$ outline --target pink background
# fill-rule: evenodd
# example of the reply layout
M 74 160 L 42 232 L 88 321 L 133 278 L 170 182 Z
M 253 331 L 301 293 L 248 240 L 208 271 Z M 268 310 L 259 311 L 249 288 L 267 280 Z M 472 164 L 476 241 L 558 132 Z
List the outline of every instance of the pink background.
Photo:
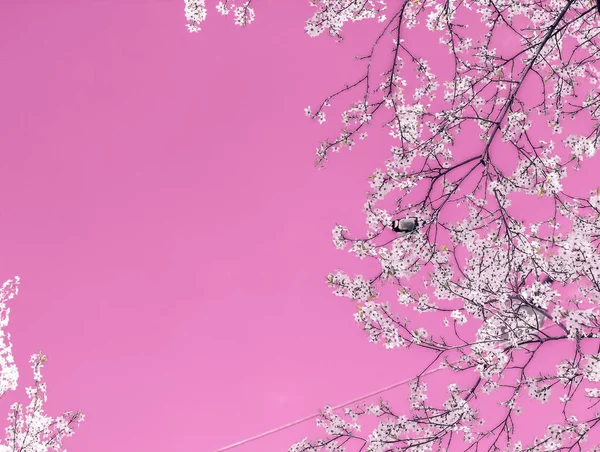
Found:
M 336 222 L 363 229 L 362 207 L 369 173 L 388 151 L 374 141 L 331 161 L 322 173 L 313 168 L 315 145 L 339 125 L 339 116 L 332 117 L 333 129 L 319 128 L 304 116 L 303 107 L 314 105 L 362 70 L 352 59 L 371 41 L 355 39 L 340 45 L 327 38 L 309 39 L 302 29 L 312 11 L 306 0 L 258 2 L 256 23 L 242 30 L 209 6 L 209 18 L 199 35 L 186 32 L 182 0 L 78 0 L 36 1 L 4 3 L 0 17 L 2 127 L 0 279 L 22 276 L 21 295 L 14 301 L 10 329 L 21 374 L 19 395 L 31 380 L 26 359 L 40 347 L 49 357 L 45 372 L 49 387 L 49 413 L 81 408 L 88 419 L 66 445 L 70 451 L 210 451 L 313 413 L 327 403 L 334 405 L 412 376 L 427 357 L 370 344 L 353 321 L 354 304 L 331 295 L 323 280 L 336 267 L 365 269 L 346 253 L 337 252 L 331 243 L 331 230 Z M 314 420 L 234 450 L 239 451 L 283 451 L 292 443 L 315 433 Z M 387 395 L 405 402 L 405 388 Z M 3 409 L 19 396 L 8 394 Z
M 314 168 L 314 149 L 326 132 L 304 117 L 303 109 L 343 83 L 342 72 L 354 68 L 355 46 L 340 46 L 326 37 L 310 40 L 302 30 L 311 9 L 306 2 L 262 1 L 254 24 L 243 31 L 218 15 L 211 4 L 209 20 L 199 35 L 186 32 L 182 0 L 70 1 L 34 2 L 4 2 L 0 19 L 2 126 L 0 279 L 21 275 L 21 295 L 14 301 L 10 328 L 21 373 L 19 396 L 31 378 L 26 359 L 40 347 L 50 357 L 44 371 L 49 387 L 48 413 L 82 408 L 88 419 L 66 444 L 70 451 L 209 451 L 315 412 L 326 403 L 336 404 L 408 377 L 413 372 L 406 362 L 391 369 L 384 363 L 409 356 L 368 343 L 353 320 L 354 304 L 331 295 L 324 282 L 327 272 L 355 259 L 332 248 L 331 231 L 336 221 L 363 226 L 361 210 L 374 157 L 366 152 L 347 153 L 320 172 Z M 282 450 L 315 430 L 312 421 L 236 450 Z M 8 394 L 2 406 L 5 411 L 17 394 Z

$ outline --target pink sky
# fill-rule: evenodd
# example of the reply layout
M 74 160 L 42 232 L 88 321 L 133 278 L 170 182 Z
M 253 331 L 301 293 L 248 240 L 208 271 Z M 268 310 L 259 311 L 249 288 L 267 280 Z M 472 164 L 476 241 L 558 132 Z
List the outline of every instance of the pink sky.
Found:
M 305 117 L 302 109 L 341 84 L 340 74 L 351 65 L 356 48 L 340 47 L 327 38 L 311 40 L 302 31 L 310 10 L 307 3 L 264 1 L 252 26 L 243 31 L 213 11 L 201 34 L 186 32 L 182 0 L 83 1 L 65 1 L 4 4 L 0 30 L 3 60 L 0 189 L 2 194 L 1 279 L 21 275 L 21 294 L 13 304 L 10 329 L 21 373 L 20 390 L 31 381 L 26 361 L 40 346 L 49 357 L 45 370 L 49 388 L 48 412 L 82 408 L 87 420 L 65 446 L 71 451 L 209 451 L 315 412 L 326 403 L 336 404 L 410 376 L 410 365 L 384 371 L 391 355 L 381 347 L 368 343 L 352 318 L 354 304 L 331 295 L 324 282 L 327 272 L 353 260 L 331 246 L 331 230 L 336 221 L 362 225 L 361 209 L 373 160 L 367 152 L 353 152 L 333 161 L 322 173 L 314 169 L 314 149 L 325 133 Z M 313 431 L 313 422 L 236 450 L 281 450 Z M 392 353 L 394 360 L 408 359 L 407 352 Z M 373 373 L 366 361 L 383 369 Z
M 31 381 L 26 361 L 40 346 L 49 357 L 45 372 L 49 388 L 48 411 L 54 415 L 64 409 L 83 409 L 87 420 L 65 446 L 71 451 L 210 451 L 315 412 L 327 403 L 334 405 L 412 376 L 426 357 L 369 344 L 353 320 L 354 304 L 331 295 L 323 280 L 330 270 L 357 268 L 355 260 L 331 245 L 331 230 L 336 222 L 363 227 L 362 207 L 369 174 L 378 162 L 376 141 L 330 161 L 325 172 L 314 169 L 314 148 L 327 134 L 304 116 L 303 107 L 316 104 L 360 69 L 351 58 L 360 50 L 355 40 L 341 46 L 328 38 L 309 39 L 302 28 L 311 11 L 306 0 L 259 2 L 256 22 L 244 31 L 218 15 L 210 3 L 209 18 L 199 35 L 186 32 L 182 0 L 106 0 L 37 2 L 4 4 L 0 32 L 3 59 L 0 187 L 2 220 L 0 279 L 21 275 L 21 294 L 13 304 L 10 329 L 21 374 L 20 392 Z M 313 421 L 239 448 L 237 452 L 280 451 L 315 431 Z M 8 394 L 2 409 L 7 410 L 14 395 Z

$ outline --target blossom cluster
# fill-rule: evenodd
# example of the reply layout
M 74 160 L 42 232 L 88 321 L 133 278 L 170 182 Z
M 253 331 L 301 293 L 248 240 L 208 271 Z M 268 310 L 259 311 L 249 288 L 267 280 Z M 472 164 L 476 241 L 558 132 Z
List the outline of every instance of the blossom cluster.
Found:
M 207 11 L 205 3 L 205 0 L 185 0 L 185 17 L 188 22 L 186 25 L 190 32 L 196 32 L 201 31 L 200 24 L 206 20 Z
M 20 403 L 11 404 L 8 416 L 9 425 L 5 428 L 5 436 L 0 441 L 0 452 L 41 452 L 62 451 L 63 440 L 73 435 L 75 429 L 84 419 L 84 414 L 79 411 L 67 411 L 55 417 L 47 415 L 44 411 L 44 405 L 47 401 L 46 384 L 43 380 L 41 370 L 47 358 L 41 351 L 31 356 L 30 361 L 33 372 L 34 385 L 26 388 L 26 393 L 30 401 L 24 408 Z M 18 294 L 19 276 L 5 282 L 0 290 L 0 395 L 2 396 L 9 390 L 17 389 L 18 371 L 12 353 L 12 344 L 10 340 L 10 334 L 4 330 L 8 324 L 10 309 L 5 304 Z
M 595 155 L 600 141 L 600 128 L 593 122 L 589 131 L 562 136 L 565 121 L 573 118 L 596 117 L 600 100 L 593 88 L 583 97 L 578 85 L 594 87 L 600 79 L 598 71 L 589 61 L 600 48 L 595 10 L 584 1 L 525 2 L 479 0 L 467 2 L 405 1 L 395 10 L 387 4 L 383 33 L 391 34 L 393 47 L 389 68 L 377 84 L 371 71 L 374 50 L 366 58 L 366 74 L 328 98 L 316 109 L 307 109 L 305 114 L 321 123 L 339 95 L 358 91 L 359 99 L 343 111 L 340 135 L 322 142 L 317 149 L 317 163 L 323 164 L 332 152 L 353 147 L 379 115 L 398 144 L 391 147 L 391 158 L 368 179 L 371 189 L 365 207 L 367 234 L 357 237 L 341 224 L 333 230 L 333 244 L 359 258 L 376 260 L 381 270 L 371 276 L 352 276 L 338 270 L 326 279 L 336 294 L 360 304 L 354 316 L 372 342 L 381 342 L 386 348 L 421 347 L 439 352 L 430 367 L 436 364 L 457 373 L 477 372 L 479 384 L 462 390 L 453 385 L 454 395 L 440 406 L 429 405 L 423 385 L 411 385 L 410 407 L 421 430 L 405 426 L 398 432 L 395 424 L 410 418 L 390 413 L 372 434 L 360 438 L 367 450 L 423 450 L 448 449 L 452 431 L 462 431 L 464 443 L 491 444 L 498 450 L 555 450 L 582 442 L 598 421 L 592 411 L 584 422 L 566 414 L 564 421 L 526 443 L 516 437 L 511 415 L 523 412 L 518 400 L 526 395 L 546 405 L 556 396 L 569 414 L 582 406 L 574 403 L 580 391 L 589 399 L 600 399 L 600 392 L 592 386 L 600 378 L 598 357 L 578 350 L 576 358 L 558 360 L 556 367 L 538 376 L 531 369 L 531 357 L 563 341 L 583 342 L 600 338 L 600 188 L 587 195 L 567 193 L 564 181 Z M 439 38 L 439 42 L 448 49 L 453 65 L 453 75 L 446 81 L 410 42 L 408 31 L 422 24 Z M 501 387 L 512 388 L 500 402 L 507 412 L 506 420 L 490 430 L 477 423 L 476 394 L 499 392 Z M 327 29 L 336 37 L 353 15 L 349 12 L 334 18 L 335 8 L 323 8 L 321 28 L 311 23 L 310 34 L 318 35 Z M 522 47 L 512 54 L 498 48 L 495 37 L 516 30 L 516 20 L 527 24 L 517 28 Z M 460 133 L 472 124 L 480 130 L 480 142 L 464 150 L 455 145 Z M 390 230 L 393 220 L 418 217 L 419 228 L 410 234 L 397 235 Z M 553 208 L 535 208 L 538 218 L 533 222 L 514 204 L 525 195 L 533 207 L 550 199 Z M 421 314 L 449 313 L 441 318 L 448 331 L 419 325 Z M 523 94 L 524 81 L 536 82 L 543 98 Z M 357 433 L 330 436 L 343 451 Z M 389 284 L 397 290 L 397 308 L 381 297 Z M 467 30 L 478 15 L 484 29 L 472 35 Z M 513 155 L 512 168 L 508 169 L 504 155 Z M 553 140 L 534 139 L 544 133 L 553 136 Z M 338 450 L 325 440 L 322 450 Z M 519 368 L 518 379 L 506 371 Z M 566 389 L 563 394 L 555 389 L 556 382 Z M 303 451 L 317 444 L 306 442 Z
M 219 2 L 216 6 L 217 11 L 222 15 L 226 16 L 232 13 L 234 18 L 234 23 L 239 26 L 245 26 L 254 21 L 255 17 L 254 9 L 250 5 L 252 0 L 248 0 L 241 4 L 236 4 L 235 0 L 225 0 Z M 190 32 L 199 32 L 201 23 L 205 21 L 207 16 L 207 9 L 205 0 L 185 0 L 185 17 L 188 22 L 186 25 Z

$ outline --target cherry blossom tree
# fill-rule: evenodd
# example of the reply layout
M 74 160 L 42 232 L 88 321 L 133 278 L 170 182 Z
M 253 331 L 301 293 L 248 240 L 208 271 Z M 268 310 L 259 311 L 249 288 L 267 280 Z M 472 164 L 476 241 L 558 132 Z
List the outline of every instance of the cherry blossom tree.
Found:
M 41 351 L 31 356 L 30 361 L 33 372 L 33 386 L 27 387 L 26 392 L 29 399 L 27 406 L 17 403 L 11 404 L 8 418 L 9 424 L 5 430 L 5 436 L 0 442 L 0 452 L 38 452 L 61 451 L 64 438 L 72 436 L 75 428 L 84 420 L 84 414 L 80 411 L 73 412 L 67 411 L 56 417 L 48 416 L 44 411 L 44 404 L 47 400 L 46 389 L 46 384 L 43 380 L 41 370 L 47 359 Z M 16 390 L 19 373 L 13 357 L 10 336 L 4 329 L 8 326 L 10 309 L 6 304 L 18 294 L 19 276 L 5 282 L 0 289 L 0 397 L 4 397 L 7 392 Z
M 487 450 L 501 451 L 600 450 L 600 445 L 591 444 L 599 434 L 600 372 L 600 189 L 585 182 L 600 144 L 600 3 L 588 0 L 310 0 L 315 12 L 304 29 L 311 38 L 325 33 L 341 41 L 346 23 L 374 19 L 380 28 L 367 54 L 356 58 L 365 66 L 362 75 L 325 98 L 316 108 L 306 107 L 306 116 L 323 124 L 330 110 L 341 104 L 342 124 L 338 134 L 323 141 L 317 148 L 317 166 L 322 166 L 334 154 L 384 129 L 392 142 L 389 157 L 373 172 L 365 205 L 366 231 L 352 232 L 340 224 L 333 229 L 333 244 L 361 259 L 375 260 L 379 271 L 367 276 L 334 271 L 326 279 L 336 295 L 350 299 L 359 306 L 354 318 L 370 340 L 390 348 L 423 349 L 433 358 L 410 385 L 409 409 L 397 412 L 385 401 L 348 408 L 340 415 L 327 406 L 318 421 L 327 437 L 296 443 L 289 451 L 372 451 Z M 531 437 L 518 429 L 516 418 L 529 397 L 552 408 L 556 422 Z M 245 26 L 255 18 L 251 2 L 222 1 L 216 7 L 222 15 L 233 13 L 235 24 Z M 442 367 L 453 379 L 442 398 L 429 396 L 426 373 Z M 189 31 L 197 31 L 207 12 L 204 0 L 185 0 Z M 435 57 L 429 47 L 421 45 L 425 33 L 444 49 L 445 58 Z M 377 425 L 367 434 L 361 433 L 361 420 L 370 415 Z

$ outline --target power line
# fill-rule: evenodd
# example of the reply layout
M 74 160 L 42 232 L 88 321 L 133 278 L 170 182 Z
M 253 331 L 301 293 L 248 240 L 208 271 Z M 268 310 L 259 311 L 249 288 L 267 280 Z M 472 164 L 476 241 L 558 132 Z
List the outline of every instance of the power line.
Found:
M 291 422 L 260 434 L 237 442 L 216 450 L 213 452 L 223 452 L 232 449 L 236 447 L 264 437 L 291 427 L 319 416 L 319 414 L 317 413 Z M 333 407 L 331 408 L 334 410 L 338 409 L 373 396 L 387 391 L 408 383 L 415 378 L 411 377 L 402 381 L 354 399 Z M 423 377 L 442 370 L 442 368 L 436 368 L 422 375 Z
M 223 452 L 278 432 L 299 424 L 311 419 L 318 417 L 318 413 L 304 417 L 252 437 L 247 438 L 214 451 L 215 452 Z M 373 396 L 387 391 L 408 383 L 414 379 L 414 376 L 383 388 L 338 405 L 331 408 L 334 410 L 338 409 Z M 430 375 L 444 369 L 445 368 L 439 367 L 422 374 L 423 377 Z M 553 323 L 539 329 L 542 331 L 557 325 Z

